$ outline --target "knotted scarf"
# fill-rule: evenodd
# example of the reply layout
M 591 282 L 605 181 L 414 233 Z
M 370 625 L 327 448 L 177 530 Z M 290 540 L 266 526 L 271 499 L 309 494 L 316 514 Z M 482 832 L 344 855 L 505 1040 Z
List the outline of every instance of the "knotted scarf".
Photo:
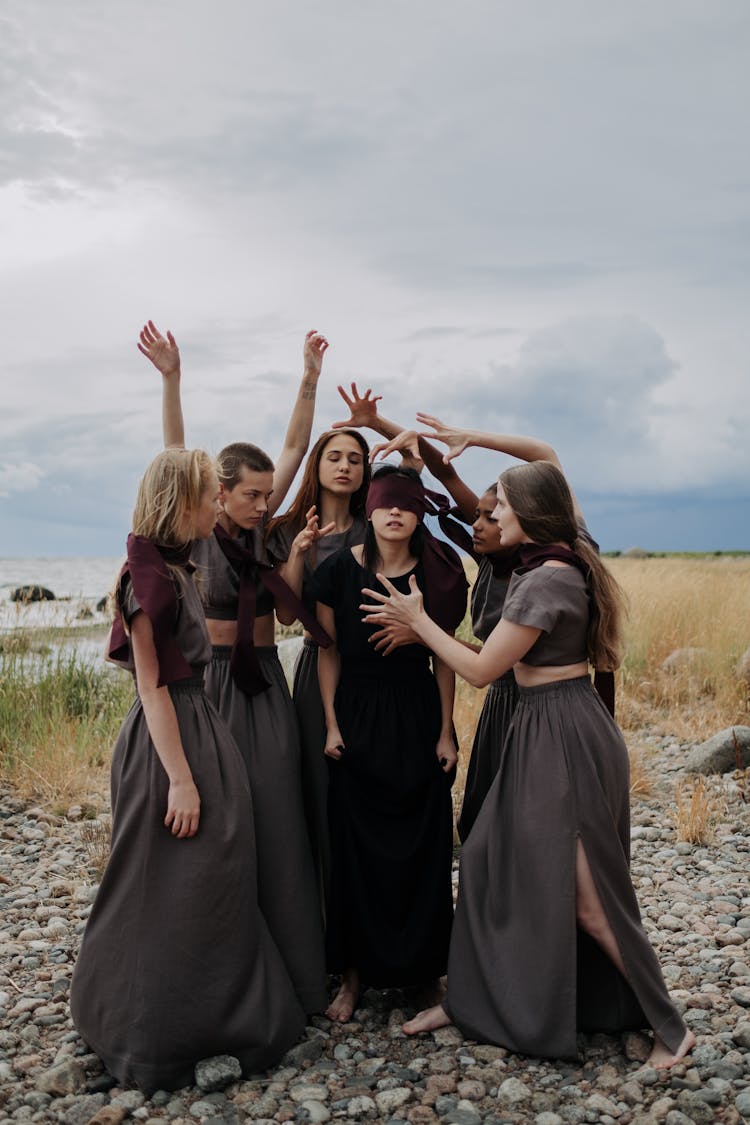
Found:
M 248 696 L 256 695 L 271 687 L 263 673 L 253 643 L 253 634 L 256 615 L 256 576 L 261 573 L 263 584 L 274 596 L 277 602 L 290 610 L 310 633 L 318 645 L 326 648 L 333 642 L 314 616 L 307 609 L 281 576 L 270 564 L 258 560 L 250 549 L 232 536 L 218 523 L 213 532 L 222 551 L 239 578 L 239 593 L 237 619 L 237 633 L 230 659 L 230 667 L 235 683 Z
M 167 565 L 189 567 L 190 542 L 180 549 L 160 547 L 146 537 L 130 533 L 127 540 L 127 559 L 118 578 L 117 591 L 118 613 L 111 629 L 108 646 L 108 658 L 117 664 L 132 664 L 131 642 L 123 623 L 121 601 L 124 579 L 129 575 L 135 600 L 151 622 L 159 669 L 158 687 L 193 676 L 193 670 L 178 647 L 174 633 L 178 607 L 178 594 L 174 576 Z

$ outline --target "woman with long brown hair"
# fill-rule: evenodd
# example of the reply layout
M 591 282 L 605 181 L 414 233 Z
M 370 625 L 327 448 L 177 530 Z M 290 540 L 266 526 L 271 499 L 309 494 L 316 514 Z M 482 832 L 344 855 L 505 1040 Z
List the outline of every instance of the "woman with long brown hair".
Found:
M 629 762 L 623 737 L 590 681 L 589 666 L 613 671 L 621 660 L 622 594 L 591 545 L 581 538 L 569 486 L 557 466 L 542 461 L 507 469 L 499 478 L 496 514 L 504 546 L 518 548 L 521 565 L 513 575 L 501 619 L 479 654 L 472 652 L 447 635 L 428 617 L 413 577 L 409 594 L 400 593 L 386 578 L 378 576 L 387 593 L 365 590 L 365 620 L 373 624 L 394 619 L 408 625 L 444 662 L 477 687 L 513 667 L 519 687 L 519 701 L 496 776 L 462 852 L 459 893 L 448 968 L 448 992 L 444 1002 L 403 1025 L 410 1035 L 454 1022 L 466 1036 L 531 1055 L 575 1057 L 577 1030 L 613 1031 L 649 1025 L 655 1030 L 650 1065 L 667 1068 L 688 1053 L 695 1041 L 670 999 L 654 952 L 644 932 L 629 871 Z M 471 444 L 492 447 L 491 435 L 473 434 Z
M 315 570 L 338 550 L 363 543 L 366 528 L 365 503 L 371 475 L 368 444 L 356 429 L 338 429 L 323 433 L 314 444 L 308 456 L 299 490 L 285 513 L 270 521 L 265 543 L 271 558 L 280 565 L 280 572 L 311 613 L 315 613 L 316 601 L 313 587 Z M 325 724 L 317 673 L 318 643 L 307 630 L 295 669 L 292 695 L 297 716 L 300 736 L 302 789 L 306 820 L 316 872 L 321 906 L 324 913 L 330 874 L 330 852 L 327 813 L 328 772 L 323 752 L 325 744 Z

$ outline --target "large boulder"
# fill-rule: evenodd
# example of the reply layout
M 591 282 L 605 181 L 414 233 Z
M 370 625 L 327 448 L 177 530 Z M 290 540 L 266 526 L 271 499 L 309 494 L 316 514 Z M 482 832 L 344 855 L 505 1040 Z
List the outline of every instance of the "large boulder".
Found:
M 634 546 L 622 552 L 620 558 L 636 559 L 644 559 L 649 557 L 649 552 L 640 547 Z
M 689 772 L 705 774 L 730 773 L 737 768 L 745 768 L 750 766 L 750 726 L 736 726 L 722 730 L 692 750 L 686 759 L 685 767 Z
M 704 668 L 712 658 L 711 652 L 705 648 L 692 646 L 688 646 L 675 650 L 666 657 L 661 666 L 662 670 L 673 673 L 683 669 L 696 670 Z
M 39 585 L 33 584 L 20 586 L 11 591 L 10 598 L 11 602 L 19 602 L 26 603 L 52 600 L 56 600 L 54 593 L 49 589 Z

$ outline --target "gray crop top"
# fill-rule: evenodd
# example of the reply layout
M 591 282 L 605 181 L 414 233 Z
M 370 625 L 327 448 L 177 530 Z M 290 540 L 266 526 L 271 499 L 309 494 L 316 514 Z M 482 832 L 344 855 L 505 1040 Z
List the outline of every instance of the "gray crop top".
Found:
M 195 668 L 203 668 L 211 659 L 212 649 L 205 623 L 205 616 L 192 574 L 180 568 L 174 568 L 173 572 L 178 589 L 177 614 L 174 629 L 174 637 L 181 652 L 187 662 Z M 141 608 L 134 594 L 130 580 L 127 576 L 124 580 L 121 598 L 121 610 L 125 624 L 129 627 L 133 619 Z M 134 668 L 131 657 L 130 661 L 123 666 L 132 672 Z
M 590 597 L 584 577 L 576 567 L 543 565 L 525 574 L 513 574 L 502 611 L 503 618 L 508 621 L 541 629 L 542 633 L 522 659 L 523 663 L 535 666 L 559 666 L 587 661 L 587 634 L 589 622 Z
M 207 539 L 196 540 L 191 550 L 191 559 L 195 563 L 198 574 L 198 586 L 206 617 L 210 619 L 227 620 L 236 620 L 239 596 L 239 578 L 234 568 L 223 552 L 214 534 Z M 256 619 L 271 614 L 274 608 L 273 596 L 262 583 L 259 576 L 256 580 Z M 239 538 L 242 545 L 251 550 L 256 558 L 264 560 L 262 533 L 255 531 L 241 531 Z

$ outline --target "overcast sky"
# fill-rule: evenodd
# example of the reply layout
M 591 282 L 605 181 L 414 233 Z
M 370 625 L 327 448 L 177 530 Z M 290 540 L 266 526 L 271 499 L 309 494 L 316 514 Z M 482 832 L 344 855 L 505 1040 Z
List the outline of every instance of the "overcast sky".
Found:
M 335 384 L 354 379 L 384 395 L 384 414 L 408 424 L 418 408 L 468 426 L 536 434 L 555 445 L 603 548 L 698 549 L 750 548 L 749 246 L 750 154 L 747 138 L 750 8 L 745 0 L 614 0 L 462 0 L 461 5 L 422 0 L 254 2 L 6 0 L 0 16 L 0 293 L 3 339 L 0 427 L 0 555 L 119 554 L 126 536 L 138 477 L 160 445 L 159 377 L 134 347 L 139 326 L 148 317 L 174 332 L 182 349 L 187 442 L 217 450 L 229 440 L 252 440 L 277 455 L 299 377 L 303 332 L 315 326 L 331 339 L 316 412 L 316 431 L 344 416 Z M 480 488 L 508 462 L 472 450 L 456 466 Z

